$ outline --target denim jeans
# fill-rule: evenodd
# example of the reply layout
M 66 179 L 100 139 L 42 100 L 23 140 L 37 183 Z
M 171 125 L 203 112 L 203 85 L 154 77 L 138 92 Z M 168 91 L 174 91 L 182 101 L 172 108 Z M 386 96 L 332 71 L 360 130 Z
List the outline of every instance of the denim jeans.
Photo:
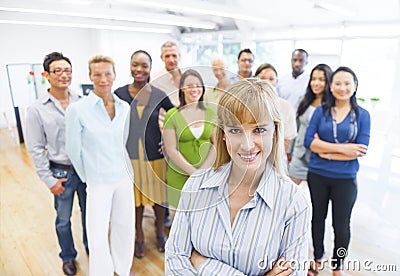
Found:
M 81 215 L 83 235 L 83 241 L 87 254 L 88 252 L 88 245 L 86 231 L 86 184 L 82 182 L 76 173 L 73 169 L 67 172 L 67 181 L 63 183 L 65 189 L 63 194 L 55 195 L 54 205 L 57 215 L 55 225 L 59 244 L 61 248 L 59 255 L 63 262 L 75 259 L 77 254 L 74 244 L 71 228 L 71 223 L 70 221 L 75 193 L 75 190 L 77 194 L 81 211 Z M 51 168 L 54 175 L 61 175 L 66 171 L 56 168 Z

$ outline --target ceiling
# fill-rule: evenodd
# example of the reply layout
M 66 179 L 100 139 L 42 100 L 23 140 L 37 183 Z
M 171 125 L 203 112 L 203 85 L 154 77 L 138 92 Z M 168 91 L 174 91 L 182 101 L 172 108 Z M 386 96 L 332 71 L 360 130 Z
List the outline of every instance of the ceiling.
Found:
M 265 0 L 198 0 L 102 0 L 24 0 L 20 1 L 10 0 L 0 0 L 0 23 L 59 26 L 66 26 L 70 27 L 140 31 L 160 33 L 171 33 L 177 36 L 186 33 L 198 33 L 208 31 L 220 31 L 237 30 L 241 32 L 248 32 L 288 28 L 324 26 L 336 26 L 364 24 L 396 24 L 400 25 L 400 0 Z

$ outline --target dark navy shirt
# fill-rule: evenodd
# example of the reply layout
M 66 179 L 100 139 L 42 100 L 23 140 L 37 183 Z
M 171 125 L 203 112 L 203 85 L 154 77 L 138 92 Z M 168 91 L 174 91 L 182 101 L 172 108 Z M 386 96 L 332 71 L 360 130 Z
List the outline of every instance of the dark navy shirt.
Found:
M 345 161 L 330 160 L 319 157 L 316 153 L 312 152 L 309 164 L 309 171 L 326 177 L 333 178 L 346 179 L 355 178 L 359 168 L 359 164 L 357 158 Z M 309 149 L 311 144 L 314 139 L 314 135 L 316 132 L 321 140 L 331 143 L 335 143 L 333 132 L 332 116 L 329 111 L 327 116 L 323 111 L 322 106 L 318 106 L 314 112 L 308 127 L 307 130 L 304 141 L 304 146 Z M 354 142 L 351 143 L 362 144 L 368 146 L 370 137 L 370 114 L 364 109 L 358 106 L 357 129 L 357 135 Z M 349 136 L 350 126 L 350 112 L 341 123 L 337 123 L 337 140 L 342 143 L 346 142 Z
M 139 118 L 137 111 L 137 101 L 132 98 L 128 90 L 128 84 L 115 90 L 114 92 L 117 96 L 131 105 L 130 128 L 128 140 L 127 144 L 127 148 L 130 159 L 139 159 L 138 143 L 141 138 L 145 151 L 145 160 L 151 161 L 163 158 L 163 155 L 159 152 L 161 137 L 161 133 L 158 122 L 159 111 L 161 107 L 168 111 L 169 109 L 174 107 L 169 98 L 164 92 L 157 88 L 151 86 L 151 94 L 148 102 L 144 109 L 141 117 Z

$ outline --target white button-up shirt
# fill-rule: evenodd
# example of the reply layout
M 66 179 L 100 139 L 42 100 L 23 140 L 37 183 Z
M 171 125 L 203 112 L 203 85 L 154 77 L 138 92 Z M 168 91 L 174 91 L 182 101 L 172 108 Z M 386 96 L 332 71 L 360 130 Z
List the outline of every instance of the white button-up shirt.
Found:
M 292 73 L 283 76 L 279 80 L 277 91 L 279 96 L 284 99 L 288 101 L 292 106 L 295 111 L 297 111 L 298 106 L 301 100 L 305 94 L 310 79 L 310 75 L 308 72 L 304 72 L 296 78 L 293 77 Z

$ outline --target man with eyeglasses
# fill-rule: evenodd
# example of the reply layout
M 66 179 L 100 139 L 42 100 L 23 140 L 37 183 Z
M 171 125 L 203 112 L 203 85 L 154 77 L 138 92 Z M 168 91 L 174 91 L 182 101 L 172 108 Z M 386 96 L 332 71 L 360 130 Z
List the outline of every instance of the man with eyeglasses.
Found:
M 254 77 L 252 72 L 252 68 L 254 61 L 254 56 L 250 49 L 249 48 L 245 48 L 239 52 L 237 62 L 239 69 L 239 70 L 236 77 L 231 78 L 231 83 L 235 82 L 243 78 L 249 78 Z
M 54 52 L 45 56 L 43 64 L 44 70 L 44 75 L 47 79 L 50 85 L 47 95 L 37 100 L 28 108 L 26 121 L 27 147 L 35 166 L 36 171 L 41 180 L 47 185 L 54 197 L 54 206 L 57 214 L 55 223 L 58 240 L 61 250 L 59 256 L 63 262 L 63 272 L 67 275 L 76 275 L 76 269 L 75 260 L 77 253 L 74 244 L 70 221 L 75 192 L 78 196 L 81 214 L 83 233 L 83 241 L 87 254 L 89 253 L 86 232 L 86 225 L 85 221 L 86 215 L 86 184 L 82 182 L 71 164 L 65 150 L 65 111 L 70 104 L 79 100 L 80 96 L 73 94 L 69 88 L 72 78 L 72 69 L 70 60 L 61 53 Z

